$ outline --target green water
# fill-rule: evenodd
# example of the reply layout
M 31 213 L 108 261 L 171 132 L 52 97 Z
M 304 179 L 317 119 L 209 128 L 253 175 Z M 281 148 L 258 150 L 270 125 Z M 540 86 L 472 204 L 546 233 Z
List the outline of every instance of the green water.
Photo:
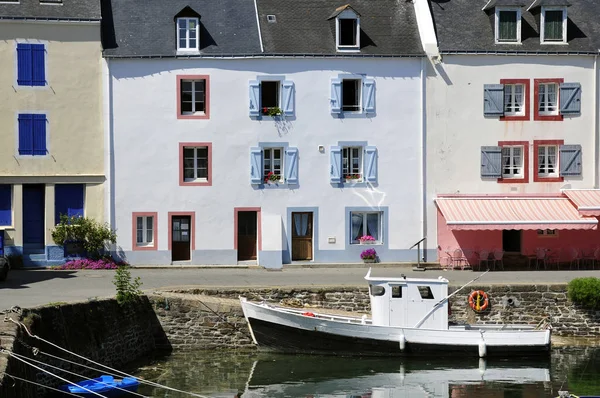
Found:
M 438 397 L 456 398 L 471 397 L 496 397 L 513 398 L 556 397 L 561 388 L 577 395 L 600 395 L 600 347 L 564 347 L 554 349 L 547 360 L 523 361 L 486 361 L 474 359 L 443 359 L 435 360 L 320 357 L 279 355 L 217 351 L 176 352 L 167 358 L 156 360 L 150 365 L 139 370 L 138 376 L 164 385 L 210 397 L 241 397 L 245 398 L 276 397 L 343 397 L 347 398 Z M 139 392 L 151 397 L 190 397 L 181 393 L 142 386 Z

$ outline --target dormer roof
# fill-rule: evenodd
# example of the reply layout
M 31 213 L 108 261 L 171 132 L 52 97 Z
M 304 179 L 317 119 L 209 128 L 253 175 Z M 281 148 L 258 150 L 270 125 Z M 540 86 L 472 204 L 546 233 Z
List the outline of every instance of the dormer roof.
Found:
M 175 19 L 184 17 L 199 18 L 201 17 L 200 14 L 188 5 L 188 6 L 185 7 L 175 15 Z
M 336 17 L 346 10 L 348 10 L 354 13 L 358 17 L 360 17 L 360 15 L 355 9 L 350 6 L 350 4 L 346 4 L 335 9 L 333 13 L 329 16 L 328 20 Z
M 566 0 L 535 0 L 528 6 L 527 11 L 531 10 L 538 7 L 547 6 L 564 6 L 569 7 L 571 4 Z
M 485 11 L 493 9 L 497 7 L 524 7 L 529 4 L 527 1 L 523 0 L 488 0 L 488 1 L 482 9 L 483 10 Z

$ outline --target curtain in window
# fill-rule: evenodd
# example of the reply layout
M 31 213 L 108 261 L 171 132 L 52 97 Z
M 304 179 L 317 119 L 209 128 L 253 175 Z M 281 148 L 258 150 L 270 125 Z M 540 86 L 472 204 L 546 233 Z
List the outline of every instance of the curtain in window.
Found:
M 146 242 L 153 242 L 153 217 L 147 217 L 146 220 Z
M 379 214 L 371 213 L 372 214 L 367 214 L 367 234 L 370 235 L 377 241 L 379 240 Z
M 500 11 L 499 14 L 499 26 L 498 39 L 504 41 L 517 41 L 517 11 Z
M 563 41 L 563 11 L 546 11 L 544 17 L 544 40 L 552 40 Z
M 143 241 L 143 218 L 141 217 L 137 217 L 137 223 L 136 221 L 137 227 L 137 237 L 136 239 L 137 243 L 142 243 Z
M 362 236 L 363 224 L 363 214 L 353 213 L 351 217 L 352 218 L 351 223 L 352 221 L 351 239 L 354 240 L 358 240 L 358 238 Z
M 296 236 L 302 237 L 307 235 L 308 229 L 308 221 L 309 215 L 307 214 L 300 214 L 296 213 L 295 215 L 294 213 L 294 221 Z

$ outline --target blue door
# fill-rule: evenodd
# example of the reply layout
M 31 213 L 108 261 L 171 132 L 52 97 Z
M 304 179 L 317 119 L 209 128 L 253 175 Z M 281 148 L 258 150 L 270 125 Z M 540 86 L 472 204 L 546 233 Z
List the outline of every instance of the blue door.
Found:
M 44 245 L 44 233 L 45 197 L 45 186 L 38 184 L 28 184 L 23 186 L 23 239 L 24 245 L 33 248 L 42 248 Z

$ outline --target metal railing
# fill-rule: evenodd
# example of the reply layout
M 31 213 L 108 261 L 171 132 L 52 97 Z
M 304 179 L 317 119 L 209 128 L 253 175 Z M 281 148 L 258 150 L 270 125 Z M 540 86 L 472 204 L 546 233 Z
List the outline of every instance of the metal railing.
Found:
M 415 247 L 416 245 L 417 249 L 417 269 L 421 269 L 421 253 L 420 244 L 427 239 L 424 237 L 410 247 L 409 250 Z

